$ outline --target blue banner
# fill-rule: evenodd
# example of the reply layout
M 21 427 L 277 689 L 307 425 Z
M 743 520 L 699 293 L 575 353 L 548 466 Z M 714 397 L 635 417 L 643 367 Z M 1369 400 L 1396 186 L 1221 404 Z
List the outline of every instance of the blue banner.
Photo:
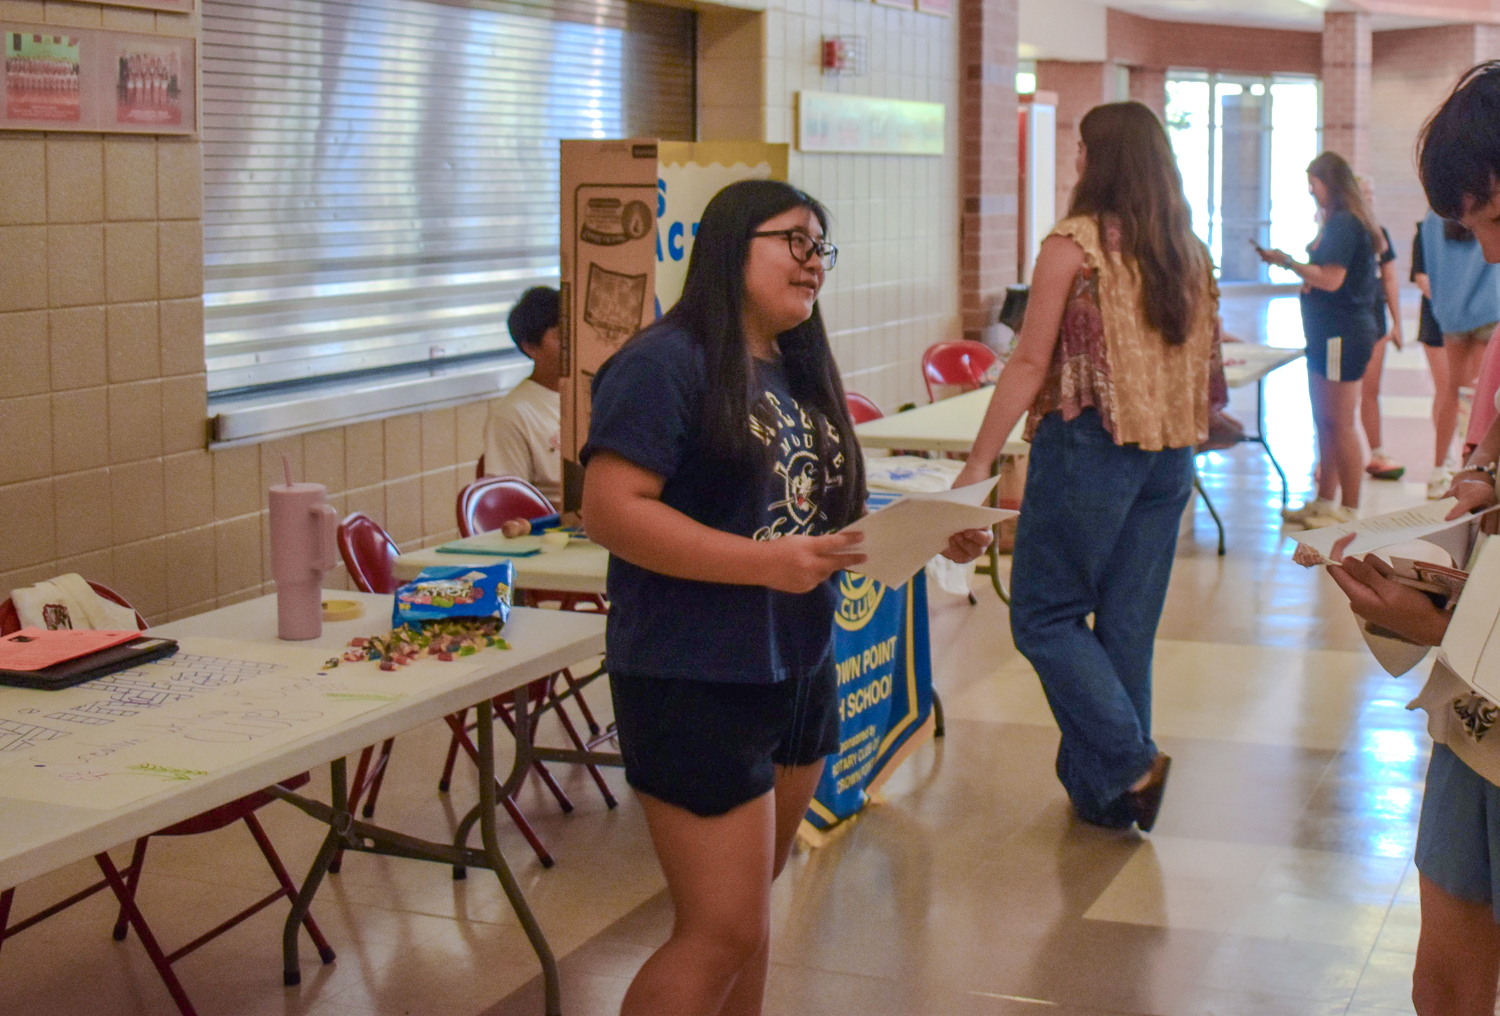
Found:
M 839 583 L 841 597 L 836 620 L 834 648 L 837 671 L 840 749 L 826 761 L 824 772 L 804 820 L 816 830 L 825 831 L 857 813 L 896 767 L 932 733 L 932 687 L 925 578 L 925 569 L 902 588 L 891 588 L 862 575 L 841 572 Z

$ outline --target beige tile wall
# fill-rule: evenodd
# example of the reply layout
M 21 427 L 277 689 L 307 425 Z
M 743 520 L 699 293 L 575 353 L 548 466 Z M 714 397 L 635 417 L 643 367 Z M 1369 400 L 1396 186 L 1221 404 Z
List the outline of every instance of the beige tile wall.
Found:
M 837 268 L 829 275 L 821 305 L 847 387 L 869 396 L 889 412 L 907 401 L 927 402 L 920 374 L 920 355 L 932 342 L 963 337 L 958 300 L 958 64 L 955 20 L 877 5 L 864 0 L 774 0 L 764 13 L 727 12 L 699 17 L 700 136 L 705 140 L 742 138 L 791 143 L 790 179 L 827 204 L 833 216 L 832 237 L 841 249 Z M 802 154 L 795 149 L 796 92 L 805 89 L 937 102 L 947 104 L 947 153 L 942 157 Z M 838 34 L 862 35 L 868 44 L 869 74 L 857 77 L 824 77 L 819 62 L 821 37 Z
M 0 460 L 0 593 L 69 570 L 115 586 L 153 622 L 176 618 L 270 591 L 265 491 L 279 477 L 284 453 L 299 476 L 326 484 L 339 512 L 364 511 L 386 527 L 404 550 L 455 537 L 454 502 L 482 449 L 483 402 L 212 452 L 207 450 L 202 307 L 202 150 L 192 139 L 0 133 L 0 357 L 0 425 L 9 453 Z M 955 23 L 856 0 L 786 0 L 768 12 L 705 17 L 700 63 L 703 139 L 734 137 L 793 142 L 795 92 L 804 88 L 947 102 L 949 111 L 948 154 L 941 158 L 791 155 L 792 178 L 829 204 L 842 257 L 825 290 L 824 309 L 847 384 L 887 407 L 925 398 L 917 366 L 923 348 L 960 333 L 957 297 L 957 74 Z M 0 19 L 180 35 L 197 32 L 196 19 L 49 0 L 0 0 Z M 824 79 L 818 69 L 819 38 L 842 32 L 869 39 L 871 74 L 858 79 Z

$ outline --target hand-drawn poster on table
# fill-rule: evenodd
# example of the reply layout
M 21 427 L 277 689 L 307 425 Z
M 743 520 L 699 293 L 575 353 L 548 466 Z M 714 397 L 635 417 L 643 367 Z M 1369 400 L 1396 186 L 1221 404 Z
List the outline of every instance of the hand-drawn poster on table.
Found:
M 0 697 L 0 787 L 4 796 L 107 811 L 159 792 L 174 783 L 199 778 L 401 698 L 398 686 L 374 677 L 374 668 L 347 667 L 323 671 L 327 651 L 188 637 L 173 656 L 60 691 L 5 690 Z
M 191 134 L 197 129 L 195 39 L 137 35 L 93 29 L 67 29 L 64 35 L 54 26 L 0 24 L 3 55 L 0 70 L 4 85 L 4 101 L 0 105 L 0 129 L 171 134 Z
M 925 572 L 902 587 L 888 587 L 864 576 L 846 572 L 839 576 L 840 597 L 834 639 L 841 746 L 826 762 L 824 772 L 803 822 L 803 836 L 816 843 L 821 835 L 857 813 L 902 762 L 933 733 L 931 664 L 928 636 Z

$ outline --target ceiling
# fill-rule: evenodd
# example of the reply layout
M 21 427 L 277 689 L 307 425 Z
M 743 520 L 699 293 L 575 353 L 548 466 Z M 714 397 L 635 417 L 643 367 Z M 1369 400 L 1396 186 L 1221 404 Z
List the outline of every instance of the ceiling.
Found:
M 1338 0 L 1107 0 L 1107 6 L 1138 15 L 1162 20 L 1199 21 L 1220 24 L 1321 31 L 1324 9 L 1353 9 Z M 1450 19 L 1400 16 L 1377 14 L 1372 17 L 1372 29 L 1377 30 L 1418 27 L 1448 23 Z

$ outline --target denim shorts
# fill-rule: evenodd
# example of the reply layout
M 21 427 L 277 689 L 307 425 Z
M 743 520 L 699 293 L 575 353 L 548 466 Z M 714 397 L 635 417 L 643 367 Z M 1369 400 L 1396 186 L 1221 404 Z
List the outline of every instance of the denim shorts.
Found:
M 837 751 L 840 738 L 836 673 L 831 652 L 822 665 L 801 677 L 770 684 L 713 682 L 670 677 L 610 674 L 610 683 L 627 783 L 636 790 L 704 817 L 721 815 L 774 789 L 776 766 L 807 766 Z
M 1456 898 L 1489 906 L 1500 923 L 1500 895 L 1495 891 L 1500 882 L 1500 788 L 1481 777 L 1445 745 L 1435 744 L 1429 767 L 1419 826 L 1415 860 L 1420 873 Z

